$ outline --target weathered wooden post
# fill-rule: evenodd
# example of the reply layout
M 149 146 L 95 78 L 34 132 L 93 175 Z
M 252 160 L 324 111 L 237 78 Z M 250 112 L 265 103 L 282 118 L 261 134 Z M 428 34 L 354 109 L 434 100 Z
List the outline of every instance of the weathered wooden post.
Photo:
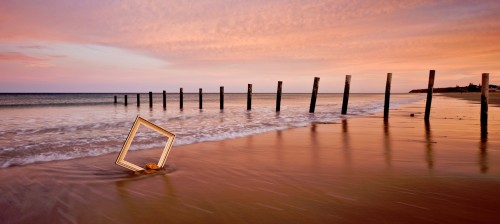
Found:
M 425 112 L 424 120 L 428 122 L 429 121 L 431 105 L 432 101 L 433 88 L 434 84 L 435 74 L 435 70 L 430 70 L 429 77 L 427 94 L 427 98 Z
M 277 112 L 280 111 L 281 98 L 282 92 L 282 81 L 278 81 L 277 93 L 276 100 L 276 110 Z
M 480 121 L 482 134 L 483 136 L 487 134 L 488 118 L 488 107 L 489 87 L 489 73 L 483 73 L 482 76 L 482 81 L 481 102 L 481 110 Z
M 346 75 L 344 91 L 343 100 L 342 109 L 341 114 L 345 115 L 347 112 L 348 103 L 350 87 L 351 79 L 351 75 Z
M 315 109 L 316 102 L 318 91 L 319 83 L 320 79 L 319 77 L 315 77 L 314 80 L 313 88 L 311 98 L 310 107 L 309 111 L 310 113 L 314 113 Z
M 387 77 L 385 91 L 384 109 L 384 119 L 387 120 L 389 116 L 389 112 L 390 98 L 391 85 L 392 79 L 392 73 L 387 73 Z
M 220 110 L 223 110 L 224 108 L 224 86 L 220 86 Z
M 141 106 L 140 105 L 140 94 L 137 94 L 137 107 Z
M 247 99 L 247 110 L 251 110 L 252 94 L 252 84 L 248 84 Z
M 114 104 L 117 104 L 117 96 L 114 96 Z
M 128 104 L 127 99 L 127 95 L 124 95 L 124 105 L 127 106 Z
M 179 97 L 180 99 L 179 104 L 181 111 L 183 108 L 183 88 L 180 88 L 180 92 L 179 95 L 180 93 Z
M 149 92 L 149 107 L 152 108 L 153 106 L 153 99 L 152 92 Z
M 202 103 L 203 105 L 202 94 L 202 88 L 199 88 L 199 109 L 203 109 Z
M 167 106 L 166 105 L 166 92 L 167 91 L 163 90 L 163 99 L 162 97 L 163 101 L 163 107 L 165 110 Z

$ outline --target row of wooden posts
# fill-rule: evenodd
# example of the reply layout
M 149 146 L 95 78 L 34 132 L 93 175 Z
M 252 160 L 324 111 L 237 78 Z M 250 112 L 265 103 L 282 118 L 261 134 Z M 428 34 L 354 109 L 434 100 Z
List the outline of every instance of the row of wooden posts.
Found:
M 483 73 L 482 76 L 481 109 L 481 126 L 486 128 L 488 117 L 488 103 L 489 73 Z M 428 83 L 428 87 L 426 105 L 424 119 L 427 123 L 429 121 L 434 83 L 435 75 L 435 70 L 430 70 Z M 389 106 L 391 86 L 392 77 L 392 73 L 388 73 L 386 82 L 384 104 L 384 119 L 388 119 L 389 115 Z M 351 80 L 351 75 L 346 75 L 341 113 L 342 114 L 347 114 L 347 109 Z M 315 109 L 320 77 L 315 77 L 314 80 L 310 104 L 309 112 L 314 113 Z M 282 81 L 278 81 L 276 101 L 276 111 L 280 111 L 282 88 Z M 247 110 L 251 110 L 252 100 L 252 84 L 248 84 L 247 97 Z M 220 86 L 220 109 L 224 110 L 224 86 Z M 199 109 L 203 108 L 202 88 L 199 88 Z M 183 109 L 183 88 L 180 89 L 180 109 Z M 153 108 L 153 101 L 152 92 L 149 92 L 149 107 Z M 163 91 L 163 108 L 166 109 L 166 91 Z M 140 94 L 137 94 L 137 106 L 140 106 Z M 124 97 L 124 104 L 127 105 L 127 94 Z M 114 103 L 117 104 L 117 96 L 114 96 Z

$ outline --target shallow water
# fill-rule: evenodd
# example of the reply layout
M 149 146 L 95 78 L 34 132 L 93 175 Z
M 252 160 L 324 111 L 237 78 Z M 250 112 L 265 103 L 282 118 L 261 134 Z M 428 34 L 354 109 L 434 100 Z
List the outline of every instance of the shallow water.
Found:
M 18 165 L 23 165 L 36 162 L 60 160 L 100 155 L 119 151 L 137 115 L 141 116 L 175 133 L 177 137 L 174 144 L 179 145 L 241 137 L 276 130 L 281 130 L 309 125 L 313 122 L 331 122 L 343 117 L 340 113 L 342 94 L 319 94 L 315 114 L 309 113 L 310 94 L 283 94 L 280 113 L 275 113 L 275 94 L 253 94 L 252 111 L 246 111 L 246 94 L 225 94 L 225 108 L 221 111 L 219 107 L 219 94 L 203 94 L 203 110 L 198 110 L 198 94 L 184 94 L 184 110 L 179 110 L 179 94 L 167 94 L 167 110 L 162 109 L 162 94 L 154 94 L 153 109 L 149 108 L 148 94 L 141 94 L 141 107 L 136 107 L 136 94 L 128 94 L 128 106 L 124 106 L 124 94 L 7 94 L 0 94 L 0 154 L 0 168 Z M 383 111 L 383 94 L 351 94 L 349 104 L 348 116 L 354 116 L 371 114 Z M 139 131 L 130 150 L 148 149 L 165 145 L 163 137 L 150 132 Z M 393 94 L 391 98 L 391 108 L 421 100 L 424 95 L 412 94 Z M 119 98 L 118 104 L 112 103 L 115 95 Z

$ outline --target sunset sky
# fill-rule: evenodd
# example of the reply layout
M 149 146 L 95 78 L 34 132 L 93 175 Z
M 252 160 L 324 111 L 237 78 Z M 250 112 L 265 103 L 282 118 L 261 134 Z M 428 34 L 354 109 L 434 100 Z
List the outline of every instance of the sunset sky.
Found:
M 278 80 L 283 81 L 283 92 L 311 92 L 314 76 L 320 77 L 320 92 L 342 92 L 345 75 L 352 75 L 351 92 L 384 92 L 386 72 L 393 72 L 393 92 L 406 92 L 415 88 L 426 88 L 429 69 L 436 69 L 436 88 L 481 82 L 481 73 L 490 72 L 490 84 L 500 84 L 500 1 L 436 1 L 432 0 L 382 1 L 369 0 L 365 1 L 340 0 L 334 1 L 268 0 L 258 1 L 225 1 L 221 0 L 165 1 L 141 0 L 124 1 L 100 0 L 91 1 L 21 0 L 1 0 L 0 5 L 0 92 L 141 92 L 166 90 L 174 93 L 182 86 L 185 92 L 196 92 L 200 87 L 206 92 L 216 92 L 222 84 L 228 92 L 245 92 L 247 83 L 252 83 L 254 92 L 275 92 Z

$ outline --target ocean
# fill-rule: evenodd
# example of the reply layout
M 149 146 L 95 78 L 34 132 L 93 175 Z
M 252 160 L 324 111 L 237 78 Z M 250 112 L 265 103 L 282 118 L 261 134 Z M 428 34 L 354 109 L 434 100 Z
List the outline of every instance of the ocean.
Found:
M 124 93 L 117 94 L 103 93 L 85 93 L 21 94 L 5 93 L 0 95 L 0 168 L 4 168 L 42 162 L 96 156 L 119 152 L 137 115 L 139 115 L 176 134 L 174 146 L 241 137 L 266 132 L 306 126 L 314 122 L 333 122 L 342 118 L 360 116 L 383 112 L 384 94 L 350 94 L 348 114 L 341 116 L 342 94 L 318 94 L 315 113 L 309 113 L 310 94 L 282 94 L 281 112 L 275 112 L 276 94 L 253 94 L 251 112 L 246 109 L 246 94 L 225 93 L 224 111 L 219 109 L 219 93 L 203 93 L 203 110 L 198 109 L 198 93 L 184 93 L 184 110 L 179 110 L 179 95 L 175 93 L 167 93 L 167 110 L 162 107 L 162 94 L 153 94 L 153 108 L 149 109 L 149 97 L 147 93 L 141 94 L 141 107 L 136 106 L 136 93 L 128 94 L 128 106 L 124 106 Z M 153 131 L 141 127 L 133 141 L 131 150 L 145 150 L 165 146 L 166 139 Z M 391 94 L 391 109 L 402 105 L 416 102 L 425 99 L 423 94 Z M 118 96 L 118 103 L 114 105 L 114 96 Z

